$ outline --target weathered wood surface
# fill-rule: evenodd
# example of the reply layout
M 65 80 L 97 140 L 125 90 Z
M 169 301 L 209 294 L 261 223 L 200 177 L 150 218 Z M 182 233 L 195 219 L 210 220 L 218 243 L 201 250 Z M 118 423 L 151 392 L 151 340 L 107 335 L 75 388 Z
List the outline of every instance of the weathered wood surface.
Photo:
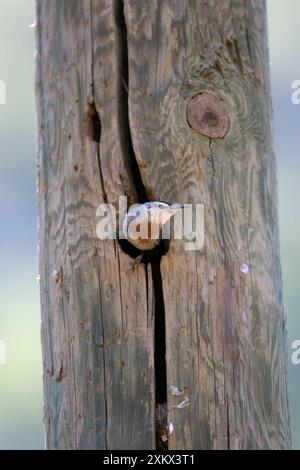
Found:
M 279 256 L 275 164 L 271 136 L 271 114 L 265 5 L 264 1 L 132 0 L 122 0 L 77 1 L 37 0 L 37 79 L 39 150 L 38 168 L 40 257 L 46 434 L 48 448 L 154 448 L 155 382 L 153 336 L 154 297 L 150 269 L 140 265 L 133 274 L 129 270 L 129 258 L 113 240 L 101 241 L 96 238 L 96 207 L 104 200 L 117 204 L 118 195 L 128 194 L 131 203 L 146 192 L 147 198 L 186 203 L 203 203 L 205 207 L 205 239 L 203 251 L 186 252 L 182 242 L 173 242 L 161 265 L 166 322 L 168 417 L 175 430 L 169 439 L 169 449 L 288 448 L 291 444 L 287 397 L 285 351 L 285 329 Z M 191 96 L 208 90 L 219 97 L 230 118 L 230 129 L 224 140 L 212 140 L 197 133 L 187 125 L 186 108 Z M 174 408 L 182 398 L 171 396 L 169 385 L 177 386 L 189 397 L 190 406 L 182 409 Z M 143 184 L 132 177 L 132 155 L 131 140 Z M 95 122 L 92 118 L 93 102 L 101 120 L 101 135 L 95 135 Z M 249 273 L 239 271 L 243 263 L 249 266 Z M 128 84 L 126 57 L 128 53 Z
M 120 28 L 116 26 L 117 9 L 112 1 L 51 1 L 37 1 L 37 29 L 38 59 L 37 78 L 39 141 L 38 180 L 40 220 L 40 260 L 42 311 L 42 331 L 44 362 L 45 423 L 48 448 L 146 448 L 154 446 L 153 316 L 151 283 L 147 279 L 148 274 L 142 268 L 129 275 L 129 257 L 121 252 L 115 240 L 100 241 L 96 236 L 96 207 L 105 200 L 115 203 L 124 192 L 123 186 L 126 181 L 131 198 L 135 198 L 126 161 L 127 144 L 124 137 L 123 110 L 124 88 L 121 81 L 120 55 L 123 47 Z M 92 126 L 86 113 L 87 103 L 94 101 L 100 116 L 101 126 L 100 144 L 90 140 L 92 132 L 86 132 L 86 127 Z M 54 271 L 62 272 L 56 279 Z

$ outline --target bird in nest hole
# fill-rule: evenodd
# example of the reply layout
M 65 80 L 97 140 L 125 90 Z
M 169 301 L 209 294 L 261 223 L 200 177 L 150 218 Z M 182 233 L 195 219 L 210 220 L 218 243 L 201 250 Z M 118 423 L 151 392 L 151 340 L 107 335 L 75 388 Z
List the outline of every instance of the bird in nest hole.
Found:
M 129 209 L 123 221 L 122 229 L 123 235 L 119 241 L 122 248 L 126 253 L 131 255 L 134 259 L 132 263 L 132 269 L 142 261 L 147 263 L 155 258 L 159 258 L 167 252 L 169 247 L 169 240 L 162 237 L 163 228 L 177 212 L 184 207 L 182 204 L 175 204 L 171 205 L 165 202 L 159 201 L 155 201 L 137 205 Z

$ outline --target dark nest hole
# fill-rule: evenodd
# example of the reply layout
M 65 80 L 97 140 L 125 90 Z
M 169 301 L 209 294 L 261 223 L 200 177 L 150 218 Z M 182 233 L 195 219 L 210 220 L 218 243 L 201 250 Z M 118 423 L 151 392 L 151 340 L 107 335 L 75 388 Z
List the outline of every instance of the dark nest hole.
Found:
M 162 256 L 166 255 L 169 249 L 170 241 L 163 239 L 159 245 L 155 249 L 147 251 L 142 252 L 136 248 L 130 243 L 125 239 L 118 239 L 119 244 L 123 252 L 130 256 L 132 259 L 136 259 L 140 255 L 144 253 L 140 262 L 146 265 L 152 262 L 156 262 L 160 263 Z

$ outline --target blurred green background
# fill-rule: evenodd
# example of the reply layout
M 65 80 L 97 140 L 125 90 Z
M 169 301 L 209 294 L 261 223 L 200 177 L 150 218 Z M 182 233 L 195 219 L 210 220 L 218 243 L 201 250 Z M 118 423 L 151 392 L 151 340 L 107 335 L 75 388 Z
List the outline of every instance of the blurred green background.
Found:
M 34 29 L 28 27 L 34 22 L 34 8 L 32 0 L 0 0 L 0 79 L 6 83 L 6 105 L 0 104 L 0 212 L 1 216 L 0 247 L 0 340 L 5 341 L 7 350 L 7 365 L 0 365 L 0 449 L 42 449 L 44 445 L 42 417 L 42 373 L 40 335 L 39 290 L 36 282 L 37 264 L 35 169 L 36 153 L 34 88 Z M 295 339 L 300 339 L 300 321 L 298 309 L 300 302 L 299 276 L 300 256 L 299 244 L 300 240 L 299 205 L 300 195 L 300 161 L 299 157 L 300 139 L 299 125 L 300 119 L 300 105 L 293 105 L 291 101 L 291 82 L 300 78 L 300 35 L 299 28 L 300 0 L 268 0 L 269 36 L 274 117 L 274 135 L 278 166 L 281 246 L 285 297 L 289 335 L 289 383 L 291 402 L 291 413 L 295 448 L 300 448 L 300 366 L 293 366 L 290 361 L 291 353 L 290 344 Z

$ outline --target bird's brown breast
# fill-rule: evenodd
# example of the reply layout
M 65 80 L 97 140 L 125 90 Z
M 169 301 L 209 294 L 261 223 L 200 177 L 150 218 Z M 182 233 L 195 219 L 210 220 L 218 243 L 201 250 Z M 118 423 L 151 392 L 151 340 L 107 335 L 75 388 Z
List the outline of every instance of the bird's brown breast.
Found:
M 147 227 L 147 231 L 143 229 L 143 236 L 138 237 L 134 238 L 133 239 L 129 237 L 128 239 L 131 243 L 142 251 L 152 250 L 156 246 L 158 237 L 159 237 L 159 232 L 157 235 L 157 238 L 151 238 L 152 235 L 156 235 L 151 233 L 151 223 L 149 220 Z M 137 234 L 141 231 L 141 227 L 138 223 L 135 228 Z

